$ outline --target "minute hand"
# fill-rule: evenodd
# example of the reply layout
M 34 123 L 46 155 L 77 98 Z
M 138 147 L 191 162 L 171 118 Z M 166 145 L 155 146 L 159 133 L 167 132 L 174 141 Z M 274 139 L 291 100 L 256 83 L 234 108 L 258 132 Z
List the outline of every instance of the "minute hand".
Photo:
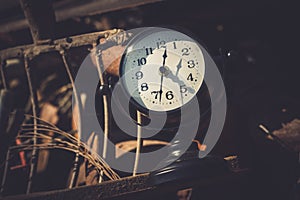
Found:
M 161 75 L 160 89 L 159 92 L 160 95 L 159 100 L 161 103 L 162 95 L 163 90 L 162 92 L 163 78 L 164 74 L 166 70 L 165 69 L 165 63 L 167 56 L 167 50 L 166 47 L 163 55 L 163 66 L 162 66 L 159 68 Z

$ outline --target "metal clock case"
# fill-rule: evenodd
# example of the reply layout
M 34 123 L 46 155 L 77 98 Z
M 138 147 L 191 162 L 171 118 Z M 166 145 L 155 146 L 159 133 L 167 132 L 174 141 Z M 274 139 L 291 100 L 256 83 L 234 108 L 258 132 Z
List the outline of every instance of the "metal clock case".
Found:
M 210 98 L 204 81 L 205 69 L 205 60 L 202 51 L 202 46 L 194 39 L 186 34 L 175 30 L 164 28 L 151 27 L 137 34 L 129 43 L 122 57 L 120 65 L 120 78 L 124 92 L 130 99 L 130 104 L 146 115 L 150 111 L 158 115 L 167 111 L 169 121 L 174 124 L 178 123 L 178 116 L 182 107 L 187 106 L 188 110 L 193 111 L 193 107 L 189 104 L 193 98 L 198 98 L 199 105 L 201 110 L 207 110 L 210 104 Z

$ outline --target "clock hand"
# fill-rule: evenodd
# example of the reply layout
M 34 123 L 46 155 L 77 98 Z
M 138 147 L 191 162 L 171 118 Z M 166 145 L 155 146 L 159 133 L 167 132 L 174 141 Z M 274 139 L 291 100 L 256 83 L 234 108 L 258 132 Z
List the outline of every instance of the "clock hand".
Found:
M 166 47 L 163 55 L 163 67 L 165 67 L 165 61 L 167 57 L 167 50 Z
M 176 74 L 175 75 L 177 79 L 178 77 L 179 70 L 182 68 L 182 58 L 181 58 L 177 66 Z M 183 99 L 183 95 L 181 91 L 180 93 L 182 106 L 184 104 Z M 181 84 L 182 83 L 179 83 L 179 88 Z
M 159 93 L 160 97 L 159 95 L 159 102 L 161 102 L 162 96 L 162 89 L 163 77 L 163 73 L 161 76 L 161 80 Z
M 182 58 L 181 58 L 177 66 L 176 76 L 178 76 L 179 70 L 181 69 L 182 65 Z
M 170 78 L 169 76 L 165 76 L 167 77 L 174 81 L 175 82 L 179 83 L 180 85 L 184 85 L 184 81 L 180 80 L 178 76 L 179 71 L 182 67 L 182 58 L 181 58 L 177 66 L 177 70 L 175 76 L 174 75 L 171 70 L 170 72 L 169 70 Z M 195 91 L 193 88 L 189 87 L 187 87 L 187 88 L 190 93 L 194 93 Z
M 181 67 L 182 67 L 181 62 L 182 64 L 182 59 L 181 59 L 178 64 L 177 67 L 176 75 L 173 74 L 171 70 L 169 70 L 168 75 L 166 77 L 171 79 L 174 82 L 178 83 L 179 87 L 185 86 L 184 80 L 183 82 L 178 76 L 178 73 Z M 194 89 L 190 87 L 186 87 L 187 91 L 190 93 L 194 94 L 195 92 L 195 90 Z M 180 90 L 181 102 L 183 106 L 184 103 L 183 98 L 183 94 Z
M 167 57 L 167 50 L 166 47 L 163 55 L 163 66 L 162 66 L 159 68 L 161 75 L 160 89 L 159 92 L 160 95 L 159 100 L 161 103 L 162 95 L 163 90 L 162 92 L 163 77 L 166 70 L 165 67 L 165 61 Z
M 179 80 L 178 75 L 179 71 L 182 67 L 182 58 L 181 58 L 177 66 L 176 75 L 175 75 L 178 80 L 178 82 L 181 81 L 181 82 L 183 81 Z M 183 101 L 183 95 L 181 91 L 180 94 L 181 98 L 182 106 L 184 102 Z M 183 84 L 179 83 L 179 86 Z M 172 75 L 173 77 L 173 74 Z
M 180 85 L 185 85 L 185 82 L 181 80 L 178 76 L 173 74 L 171 70 L 168 71 L 168 76 L 167 74 L 166 78 L 169 78 L 174 82 L 178 83 Z M 195 94 L 195 90 L 194 89 L 190 87 L 186 87 L 188 91 L 189 92 L 193 94 L 194 92 Z

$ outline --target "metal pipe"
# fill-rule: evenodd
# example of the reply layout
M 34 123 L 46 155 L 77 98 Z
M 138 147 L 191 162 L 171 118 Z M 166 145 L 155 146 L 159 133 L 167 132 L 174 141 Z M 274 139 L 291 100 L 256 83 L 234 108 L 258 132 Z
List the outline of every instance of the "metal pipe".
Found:
M 137 140 L 137 145 L 136 149 L 135 160 L 133 172 L 133 176 L 136 176 L 138 168 L 139 161 L 140 157 L 141 150 L 143 145 L 142 132 L 142 125 L 141 127 L 142 121 L 142 116 L 141 112 L 137 110 Z
M 0 65 L 2 66 L 0 66 L 1 78 L 3 86 L 4 89 L 7 90 L 7 84 L 4 70 L 6 65 L 6 62 L 5 61 L 1 61 Z
M 73 87 L 73 91 L 74 97 L 78 107 L 78 119 L 79 119 L 77 124 L 78 132 L 77 145 L 78 149 L 77 149 L 74 161 L 73 170 L 70 181 L 69 186 L 69 188 L 71 188 L 75 187 L 77 176 L 78 178 L 79 162 L 79 157 L 80 157 L 79 152 L 81 133 L 81 123 L 80 119 L 81 119 L 80 107 L 80 103 L 77 90 L 76 89 L 73 77 L 69 66 L 67 60 L 65 52 L 65 50 L 61 50 L 60 53 L 61 54 L 64 65 L 69 78 L 72 86 Z
M 38 105 L 37 96 L 35 88 L 32 82 L 31 70 L 29 66 L 28 59 L 27 55 L 24 55 L 24 62 L 26 73 L 28 84 L 30 95 L 30 99 L 31 101 L 33 118 L 34 130 L 33 145 L 36 145 L 37 143 L 37 136 L 36 138 L 37 132 L 37 121 Z M 36 171 L 37 159 L 38 153 L 36 148 L 33 148 L 31 156 L 30 167 L 29 178 L 26 191 L 26 194 L 29 194 L 31 192 L 32 186 L 32 182 Z
M 110 126 L 110 109 L 109 105 L 110 101 L 109 94 L 106 93 L 109 91 L 108 88 L 104 89 L 101 94 L 103 101 L 103 107 L 104 117 L 103 115 L 104 121 L 104 126 L 103 148 L 102 155 L 103 159 L 105 159 L 107 155 L 107 147 L 109 134 Z M 100 48 L 96 48 L 98 47 L 95 43 L 94 46 L 95 50 L 94 54 L 96 59 L 96 65 L 99 78 L 100 86 L 100 87 L 108 87 L 108 84 L 103 75 L 104 71 L 102 56 L 102 52 Z M 99 183 L 101 183 L 103 180 L 103 171 L 101 171 L 99 179 Z
M 9 148 L 6 154 L 6 156 L 4 170 L 1 184 L 0 193 L 0 197 L 3 196 L 4 189 L 7 175 L 9 163 L 10 151 L 10 150 Z

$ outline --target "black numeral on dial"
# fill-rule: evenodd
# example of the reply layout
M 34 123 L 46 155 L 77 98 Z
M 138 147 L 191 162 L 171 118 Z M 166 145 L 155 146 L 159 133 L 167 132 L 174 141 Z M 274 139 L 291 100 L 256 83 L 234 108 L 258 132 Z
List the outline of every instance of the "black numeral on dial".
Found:
M 192 73 L 190 73 L 187 78 L 187 80 L 193 81 L 194 79 L 192 75 Z
M 186 85 L 180 85 L 180 92 L 182 93 L 186 93 L 187 92 L 187 88 Z
M 139 80 L 143 78 L 143 73 L 140 71 L 139 71 L 135 73 L 136 79 Z
M 155 96 L 153 97 L 156 99 L 158 99 L 158 97 L 159 91 L 152 91 L 151 94 Z
M 176 42 L 173 42 L 173 48 L 176 49 L 177 49 Z
M 165 46 L 166 42 L 163 40 L 156 43 L 157 45 L 158 50 L 160 48 L 166 48 L 166 44 Z
M 172 91 L 168 91 L 167 93 L 166 91 L 166 98 L 167 100 L 171 100 L 175 97 L 174 96 Z
M 146 58 L 143 57 L 137 60 L 138 66 L 145 65 L 147 61 Z
M 186 56 L 190 54 L 189 51 L 189 49 L 187 48 L 183 48 L 182 51 L 182 56 L 186 55 Z
M 167 100 L 171 100 L 175 97 L 174 96 L 172 91 L 168 91 L 167 93 L 166 91 L 166 98 Z M 158 95 L 160 94 L 160 91 L 152 91 L 151 94 L 154 95 L 154 99 L 158 99 Z
M 188 67 L 190 68 L 194 68 L 195 67 L 195 63 L 194 60 L 190 60 L 186 63 L 188 63 Z
M 147 91 L 148 90 L 148 86 L 147 83 L 142 83 L 141 86 L 141 91 Z
M 153 54 L 153 50 L 150 46 L 150 48 L 146 48 L 146 54 L 147 56 L 151 54 Z

